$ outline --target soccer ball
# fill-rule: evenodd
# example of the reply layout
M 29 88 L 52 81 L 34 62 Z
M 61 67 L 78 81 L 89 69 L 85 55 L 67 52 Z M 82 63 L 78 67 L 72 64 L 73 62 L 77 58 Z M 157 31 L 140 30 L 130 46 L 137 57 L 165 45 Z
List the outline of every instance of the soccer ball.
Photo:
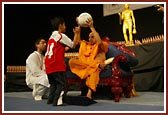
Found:
M 85 22 L 89 19 L 92 19 L 92 17 L 89 13 L 83 12 L 85 13 L 81 13 L 78 18 L 78 24 L 82 27 L 88 27 L 87 22 Z

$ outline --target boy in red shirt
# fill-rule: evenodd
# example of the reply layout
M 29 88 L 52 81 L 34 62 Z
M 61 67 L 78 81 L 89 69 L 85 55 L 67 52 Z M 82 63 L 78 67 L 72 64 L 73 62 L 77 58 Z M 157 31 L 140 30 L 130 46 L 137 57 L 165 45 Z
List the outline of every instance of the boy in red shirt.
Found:
M 65 22 L 63 18 L 59 17 L 56 17 L 51 20 L 51 23 L 54 31 L 52 33 L 48 41 L 47 47 L 47 51 L 45 55 L 45 60 L 46 72 L 48 76 L 49 82 L 51 86 L 50 87 L 50 91 L 48 100 L 47 104 L 53 104 L 53 106 L 60 105 L 62 105 L 63 104 L 62 99 L 62 97 L 66 90 L 67 84 L 66 79 L 66 75 L 65 70 L 66 72 L 66 66 L 64 60 L 65 47 L 67 46 L 70 48 L 74 48 L 76 45 L 77 38 L 80 31 L 80 27 L 75 27 L 77 28 L 73 29 L 74 35 L 74 40 L 72 41 L 68 36 L 64 34 L 66 30 Z

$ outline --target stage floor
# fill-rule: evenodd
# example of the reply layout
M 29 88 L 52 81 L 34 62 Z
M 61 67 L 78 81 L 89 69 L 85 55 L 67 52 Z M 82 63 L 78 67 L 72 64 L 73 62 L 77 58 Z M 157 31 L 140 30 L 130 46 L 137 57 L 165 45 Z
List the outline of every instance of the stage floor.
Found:
M 127 111 L 132 113 L 139 113 L 145 111 L 151 112 L 152 113 L 157 111 L 161 113 L 164 113 L 165 111 L 165 103 L 166 101 L 164 97 L 166 97 L 165 96 L 164 92 L 137 92 L 138 96 L 129 98 L 122 97 L 120 100 L 120 102 L 114 102 L 114 100 L 101 99 L 97 99 L 95 100 L 97 103 L 87 106 L 68 105 L 64 106 L 57 106 L 55 107 L 51 105 L 46 104 L 47 102 L 47 100 L 38 101 L 34 101 L 32 97 L 31 92 L 5 92 L 3 98 L 4 107 L 2 107 L 4 113 L 12 112 L 15 113 L 19 112 L 18 113 L 22 112 L 31 113 L 37 111 L 35 112 L 44 113 L 59 113 L 70 112 L 68 113 L 75 112 L 79 113 L 82 112 L 82 113 L 87 112 L 100 113 L 101 111 L 104 113 L 117 113 L 123 113 L 123 111 Z M 70 91 L 69 90 L 68 95 L 73 96 L 79 96 L 81 92 L 77 91 Z

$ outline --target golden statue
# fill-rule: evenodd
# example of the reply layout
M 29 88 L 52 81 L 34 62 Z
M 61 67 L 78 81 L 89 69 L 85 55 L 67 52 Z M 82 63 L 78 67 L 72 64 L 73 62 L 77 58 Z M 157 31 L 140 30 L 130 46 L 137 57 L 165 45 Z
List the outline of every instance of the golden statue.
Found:
M 123 20 L 123 33 L 125 41 L 127 46 L 134 45 L 133 39 L 133 35 L 131 34 L 136 34 L 136 29 L 135 20 L 133 12 L 134 11 L 130 9 L 128 4 L 125 4 L 124 7 L 125 9 L 122 13 L 118 13 L 120 17 L 120 20 Z M 129 39 L 128 41 L 127 29 L 129 33 Z

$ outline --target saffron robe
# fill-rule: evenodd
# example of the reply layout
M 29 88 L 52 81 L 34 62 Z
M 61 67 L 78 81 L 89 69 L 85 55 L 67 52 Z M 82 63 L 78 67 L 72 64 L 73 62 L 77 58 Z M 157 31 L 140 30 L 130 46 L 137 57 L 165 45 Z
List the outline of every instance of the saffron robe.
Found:
M 80 45 L 79 54 L 78 58 L 72 58 L 69 60 L 69 64 L 71 71 L 82 79 L 86 79 L 86 85 L 91 89 L 94 91 L 96 91 L 96 88 L 99 81 L 99 74 L 101 70 L 99 67 L 99 64 L 105 61 L 103 60 L 105 59 L 96 59 L 95 61 L 95 59 L 98 54 L 100 49 L 99 48 L 98 44 L 96 44 L 92 45 L 88 43 L 89 42 L 83 40 Z

